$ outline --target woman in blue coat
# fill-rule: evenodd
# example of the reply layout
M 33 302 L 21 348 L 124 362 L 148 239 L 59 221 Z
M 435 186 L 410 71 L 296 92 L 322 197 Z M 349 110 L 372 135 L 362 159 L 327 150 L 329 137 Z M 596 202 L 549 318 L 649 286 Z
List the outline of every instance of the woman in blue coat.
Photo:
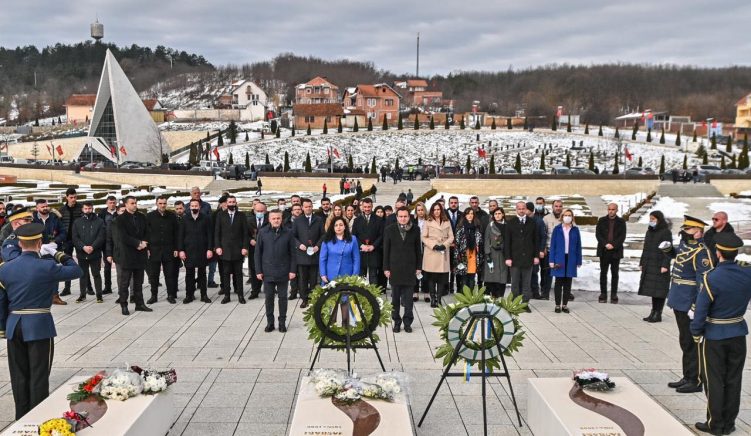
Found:
M 356 237 L 350 233 L 349 227 L 345 218 L 339 215 L 333 219 L 324 237 L 324 241 L 321 247 L 319 263 L 319 267 L 321 279 L 324 284 L 341 276 L 356 275 L 360 274 L 360 260 L 359 245 Z
M 577 269 L 582 265 L 582 249 L 580 232 L 574 221 L 574 215 L 571 209 L 566 209 L 561 216 L 562 223 L 554 228 L 551 238 L 549 257 L 550 275 L 555 278 L 554 292 L 555 298 L 555 313 L 570 313 L 567 304 L 571 291 L 572 279 L 577 276 Z

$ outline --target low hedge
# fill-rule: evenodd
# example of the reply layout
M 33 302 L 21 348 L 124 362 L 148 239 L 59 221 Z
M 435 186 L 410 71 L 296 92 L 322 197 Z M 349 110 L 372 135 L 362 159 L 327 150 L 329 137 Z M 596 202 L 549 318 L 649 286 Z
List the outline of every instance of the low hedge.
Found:
M 631 215 L 640 209 L 657 194 L 654 190 L 651 193 L 646 196 L 643 200 L 638 203 L 628 211 L 627 212 L 623 214 L 623 220 L 628 221 Z
M 413 200 L 413 201 L 409 206 L 409 210 L 414 210 L 416 204 L 420 202 L 424 203 L 430 198 L 436 195 L 439 192 L 435 189 L 430 189 L 430 190 Z M 431 205 L 425 205 L 428 209 Z
M 116 184 L 92 184 L 91 187 L 93 189 L 115 190 L 119 190 L 122 189 L 122 185 Z
M 53 183 L 48 186 L 51 188 L 70 188 L 79 189 L 79 185 L 61 184 L 55 183 Z
M 333 202 L 333 205 L 338 205 L 345 209 L 349 205 L 357 198 L 358 198 L 357 193 L 346 197 L 342 199 L 337 200 Z M 371 196 L 371 189 L 369 188 L 366 190 L 364 190 L 361 196 L 359 196 L 360 199 Z

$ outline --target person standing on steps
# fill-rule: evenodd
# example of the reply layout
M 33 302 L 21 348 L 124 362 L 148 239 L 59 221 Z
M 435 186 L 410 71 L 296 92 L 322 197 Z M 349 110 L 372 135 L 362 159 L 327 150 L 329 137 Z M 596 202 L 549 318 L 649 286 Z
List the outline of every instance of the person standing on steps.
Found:
M 623 246 L 627 232 L 625 220 L 617 215 L 618 209 L 618 205 L 614 203 L 610 203 L 607 207 L 607 215 L 600 218 L 596 226 L 597 254 L 600 260 L 600 295 L 598 299 L 600 303 L 607 303 L 607 275 L 609 269 L 611 274 L 611 298 L 610 302 L 613 304 L 618 304 L 618 296 L 617 296 L 619 277 L 619 269 L 620 261 L 623 257 Z
M 652 301 L 652 308 L 650 314 L 642 320 L 650 323 L 661 322 L 663 309 L 670 286 L 670 267 L 671 259 L 659 246 L 664 242 L 672 243 L 672 236 L 668 224 L 661 211 L 652 211 L 649 215 L 649 225 L 644 238 L 644 243 L 639 265 L 641 273 L 638 294 L 651 297 Z
M 183 304 L 188 304 L 194 300 L 196 284 L 200 293 L 200 300 L 205 303 L 211 302 L 207 294 L 207 279 L 206 268 L 209 262 L 213 257 L 212 245 L 213 237 L 213 227 L 209 215 L 201 213 L 199 200 L 191 199 L 189 204 L 188 215 L 184 216 L 177 241 L 180 260 L 184 263 L 186 271 L 185 278 L 186 294 Z
M 153 310 L 144 304 L 143 289 L 144 272 L 147 265 L 148 229 L 145 215 L 138 211 L 137 198 L 127 195 L 124 199 L 125 207 L 125 212 L 117 217 L 113 223 L 114 227 L 112 232 L 115 251 L 119 253 L 117 261 L 121 267 L 118 273 L 118 291 L 122 315 L 129 315 L 128 306 L 128 292 L 132 282 L 132 295 L 136 311 L 152 312 Z

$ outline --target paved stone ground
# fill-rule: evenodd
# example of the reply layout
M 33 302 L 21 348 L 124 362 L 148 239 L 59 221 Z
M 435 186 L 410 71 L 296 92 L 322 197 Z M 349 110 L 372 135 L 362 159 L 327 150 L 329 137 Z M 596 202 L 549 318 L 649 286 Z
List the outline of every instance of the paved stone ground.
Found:
M 134 364 L 177 369 L 180 381 L 170 389 L 175 405 L 175 423 L 169 435 L 283 435 L 291 422 L 299 379 L 307 372 L 315 347 L 307 340 L 297 299 L 290 308 L 288 333 L 263 333 L 265 323 L 262 299 L 250 300 L 247 305 L 219 304 L 215 288 L 210 295 L 215 302 L 169 305 L 162 291 L 152 313 L 136 313 L 124 318 L 110 295 L 102 305 L 90 300 L 82 303 L 53 307 L 58 329 L 51 388 L 56 389 L 73 375 L 88 375 L 100 369 Z M 640 320 L 650 311 L 645 298 L 624 294 L 619 305 L 596 303 L 596 293 L 579 291 L 570 315 L 554 313 L 551 301 L 533 301 L 533 313 L 521 316 L 527 338 L 521 351 L 508 361 L 522 418 L 526 419 L 527 379 L 533 377 L 570 376 L 573 369 L 593 366 L 615 375 L 629 377 L 669 412 L 688 425 L 703 418 L 705 403 L 703 394 L 677 394 L 665 384 L 680 377 L 677 331 L 672 315 L 666 312 L 663 324 L 648 324 Z M 387 369 L 407 372 L 414 420 L 419 419 L 440 376 L 441 364 L 431 354 L 440 341 L 427 303 L 418 302 L 413 334 L 381 329 L 380 349 Z M 416 430 L 416 434 L 481 434 L 480 380 L 474 378 L 469 384 L 455 378 L 443 387 L 423 427 Z M 514 426 L 514 413 L 506 384 L 491 378 L 489 401 L 490 434 L 530 434 L 525 421 L 523 428 Z M 0 361 L 0 429 L 11 423 L 14 411 L 6 359 Z M 751 433 L 751 378 L 746 371 L 738 426 L 740 433 Z M 366 349 L 357 353 L 353 367 L 362 375 L 376 370 L 378 364 L 373 352 Z M 345 367 L 344 354 L 324 350 L 319 367 Z M 4 340 L 0 354 L 7 355 Z

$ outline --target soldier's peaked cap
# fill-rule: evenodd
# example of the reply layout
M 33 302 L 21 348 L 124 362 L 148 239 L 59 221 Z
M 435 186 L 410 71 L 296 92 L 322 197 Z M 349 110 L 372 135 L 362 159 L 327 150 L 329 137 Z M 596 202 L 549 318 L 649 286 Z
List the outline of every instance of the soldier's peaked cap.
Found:
M 15 232 L 19 240 L 34 240 L 42 238 L 42 234 L 45 230 L 45 226 L 40 223 L 29 223 L 21 226 Z
M 707 226 L 708 224 L 703 221 L 702 220 L 688 215 L 684 215 L 684 223 L 680 226 L 684 228 L 687 227 L 696 227 L 703 228 Z
M 28 207 L 23 207 L 13 212 L 8 218 L 9 221 L 14 221 L 18 219 L 28 218 L 32 218 L 32 214 L 29 210 Z
M 725 251 L 736 251 L 744 245 L 743 240 L 738 236 L 734 233 L 728 232 L 720 232 L 715 235 L 715 247 L 720 250 Z

